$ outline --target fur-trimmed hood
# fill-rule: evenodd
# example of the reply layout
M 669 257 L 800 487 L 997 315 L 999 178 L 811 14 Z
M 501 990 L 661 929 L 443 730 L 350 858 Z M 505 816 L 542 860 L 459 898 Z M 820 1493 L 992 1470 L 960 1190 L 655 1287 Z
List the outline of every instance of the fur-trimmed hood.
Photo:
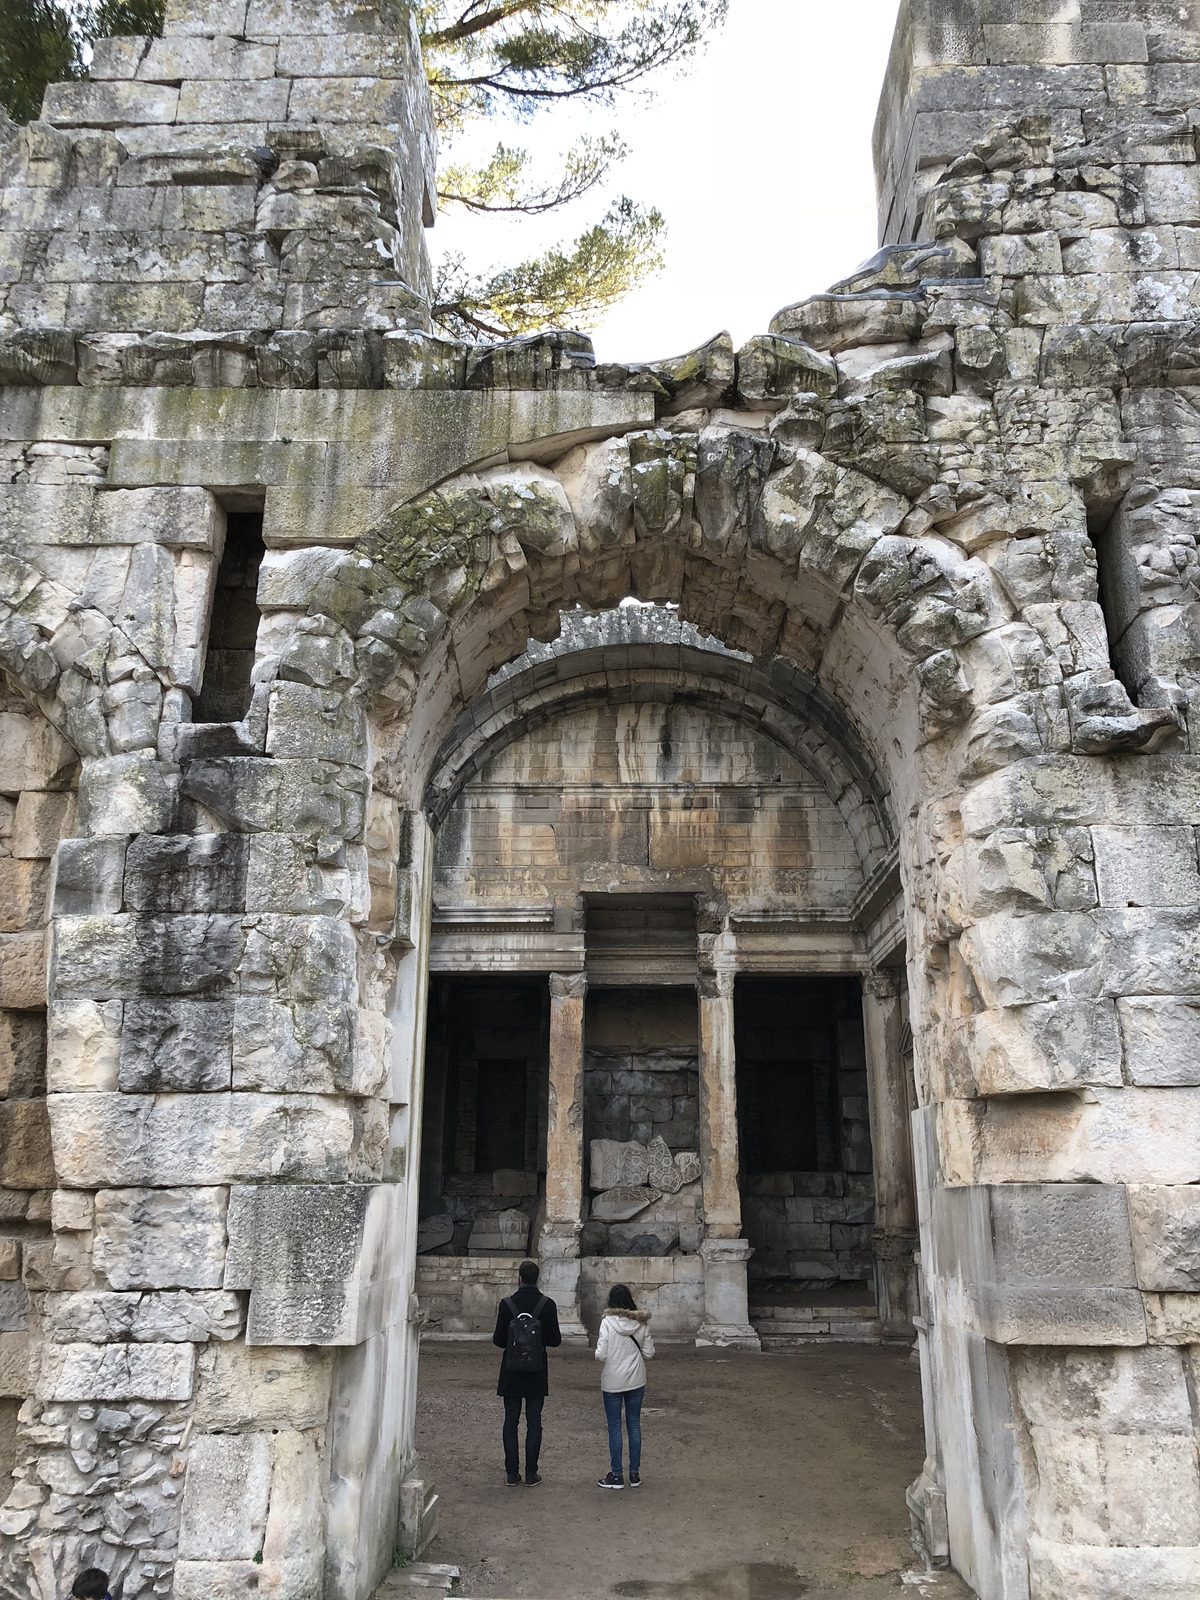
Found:
M 603 1310 L 603 1317 L 622 1318 L 641 1324 L 649 1323 L 651 1315 L 649 1311 L 640 1309 L 636 1310 L 614 1307 L 608 1307 Z

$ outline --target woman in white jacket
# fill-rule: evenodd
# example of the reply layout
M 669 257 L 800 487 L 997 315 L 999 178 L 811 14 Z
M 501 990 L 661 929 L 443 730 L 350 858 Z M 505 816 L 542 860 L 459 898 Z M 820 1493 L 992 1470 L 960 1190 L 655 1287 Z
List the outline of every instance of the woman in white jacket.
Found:
M 597 1483 L 604 1489 L 623 1489 L 625 1485 L 622 1469 L 622 1409 L 624 1413 L 629 1447 L 630 1487 L 640 1487 L 641 1428 L 640 1417 L 646 1382 L 646 1361 L 654 1356 L 654 1346 L 649 1327 L 650 1313 L 637 1309 L 629 1287 L 616 1283 L 610 1290 L 607 1307 L 603 1314 L 594 1358 L 604 1363 L 601 1375 L 601 1386 L 609 1430 L 610 1472 Z

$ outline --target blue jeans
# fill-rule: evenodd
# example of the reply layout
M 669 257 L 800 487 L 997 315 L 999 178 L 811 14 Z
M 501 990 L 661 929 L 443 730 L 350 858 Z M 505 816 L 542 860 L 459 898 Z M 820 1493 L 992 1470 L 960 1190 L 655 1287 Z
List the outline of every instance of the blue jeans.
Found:
M 608 1427 L 611 1471 L 616 1476 L 622 1476 L 622 1403 L 624 1408 L 629 1447 L 629 1465 L 631 1473 L 640 1471 L 641 1439 L 640 1415 L 645 1392 L 645 1385 L 636 1389 L 622 1392 L 602 1391 Z

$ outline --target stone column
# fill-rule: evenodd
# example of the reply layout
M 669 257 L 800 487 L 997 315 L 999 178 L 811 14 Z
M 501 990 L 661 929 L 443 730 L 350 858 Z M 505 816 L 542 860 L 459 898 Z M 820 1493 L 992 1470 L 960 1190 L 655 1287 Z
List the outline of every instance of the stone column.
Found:
M 560 1326 L 566 1343 L 588 1343 L 580 1315 L 579 1290 L 580 1269 L 579 1240 L 582 1226 L 584 1090 L 584 1011 L 588 980 L 583 973 L 551 973 L 550 978 L 549 1081 L 546 1156 L 546 1213 L 540 1236 L 541 1287 L 558 1305 Z
M 911 1338 L 915 1276 L 914 1253 L 917 1247 L 917 1220 L 910 1126 L 910 1105 L 901 1050 L 902 1018 L 898 974 L 883 968 L 868 971 L 862 978 L 864 1034 L 867 1068 L 875 1196 L 875 1228 L 873 1242 L 877 1304 L 884 1337 Z
M 699 1252 L 704 1265 L 705 1316 L 696 1338 L 696 1344 L 760 1348 L 759 1338 L 749 1323 L 746 1264 L 753 1249 L 741 1235 L 734 1023 L 733 974 L 725 970 L 699 973 L 699 1038 L 700 1138 L 705 1236 Z

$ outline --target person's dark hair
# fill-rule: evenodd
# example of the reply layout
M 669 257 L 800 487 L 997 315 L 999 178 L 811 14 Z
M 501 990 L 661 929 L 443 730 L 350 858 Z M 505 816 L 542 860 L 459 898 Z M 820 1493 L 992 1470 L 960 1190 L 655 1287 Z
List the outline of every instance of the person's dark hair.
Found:
M 527 1259 L 520 1264 L 518 1275 L 520 1283 L 530 1285 L 536 1284 L 539 1277 L 539 1267 L 536 1261 Z
M 609 1308 L 631 1311 L 635 1311 L 637 1308 L 630 1289 L 625 1284 L 617 1283 L 612 1286 L 609 1292 L 607 1304 Z
M 73 1600 L 104 1600 L 108 1593 L 108 1574 L 101 1569 L 94 1567 L 81 1571 L 74 1580 L 71 1591 Z

